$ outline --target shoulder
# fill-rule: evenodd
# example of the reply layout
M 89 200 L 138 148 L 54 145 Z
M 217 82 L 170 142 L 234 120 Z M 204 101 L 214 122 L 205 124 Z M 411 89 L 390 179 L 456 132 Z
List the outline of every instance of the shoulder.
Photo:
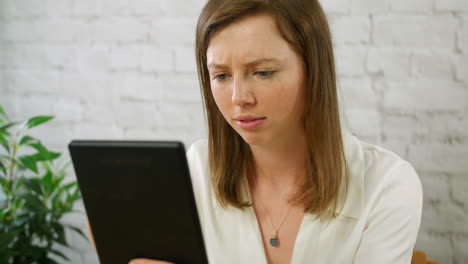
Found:
M 362 233 L 355 258 L 355 263 L 409 263 L 411 258 L 421 221 L 423 198 L 422 187 L 415 169 L 410 163 L 395 153 L 381 146 L 358 140 L 357 145 L 361 153 L 363 197 L 363 210 L 359 220 Z
M 208 140 L 203 138 L 194 141 L 190 146 L 186 153 L 187 160 L 190 171 L 190 174 L 194 191 L 196 195 L 206 194 L 211 193 L 209 162 L 208 161 Z
M 186 153 L 187 158 L 189 165 L 191 168 L 199 170 L 204 169 L 206 168 L 204 168 L 208 161 L 208 140 L 203 138 L 195 140 L 195 141 L 191 144 Z
M 422 198 L 423 194 L 422 185 L 415 169 L 408 161 L 392 151 L 378 145 L 358 140 L 362 150 L 364 177 L 364 189 L 366 200 L 366 208 L 372 211 L 378 207 L 386 207 L 392 204 L 392 207 L 397 207 L 404 211 L 404 208 L 416 214 L 422 210 Z

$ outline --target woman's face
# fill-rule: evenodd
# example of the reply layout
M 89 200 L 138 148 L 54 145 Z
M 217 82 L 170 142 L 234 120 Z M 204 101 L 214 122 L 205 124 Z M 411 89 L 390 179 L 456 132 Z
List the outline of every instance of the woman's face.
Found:
M 302 60 L 291 48 L 280 34 L 272 16 L 266 14 L 259 14 L 243 18 L 229 25 L 215 34 L 210 41 L 207 51 L 207 63 L 209 71 L 212 94 L 219 109 L 226 120 L 249 145 L 268 145 L 278 143 L 278 139 L 293 140 L 304 131 L 303 130 L 300 118 L 303 112 L 303 93 L 304 73 Z M 264 118 L 256 128 L 246 129 L 242 121 L 235 120 L 240 116 L 247 116 L 247 114 L 259 118 Z

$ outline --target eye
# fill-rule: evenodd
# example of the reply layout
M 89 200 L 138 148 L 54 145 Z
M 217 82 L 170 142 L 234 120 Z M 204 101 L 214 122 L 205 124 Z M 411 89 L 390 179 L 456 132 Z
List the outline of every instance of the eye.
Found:
M 227 80 L 225 79 L 229 76 L 227 74 L 223 73 L 224 74 L 220 74 L 214 75 L 213 80 L 217 80 L 222 81 Z
M 258 75 L 259 75 L 260 78 L 267 78 L 274 74 L 276 72 L 274 71 L 258 71 L 254 73 Z

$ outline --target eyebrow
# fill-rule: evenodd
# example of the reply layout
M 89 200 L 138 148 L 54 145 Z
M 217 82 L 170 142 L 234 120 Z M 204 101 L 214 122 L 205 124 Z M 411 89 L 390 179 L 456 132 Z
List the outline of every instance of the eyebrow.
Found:
M 280 63 L 280 60 L 279 60 L 275 58 L 260 58 L 262 59 L 257 59 L 250 62 L 244 64 L 244 66 L 249 67 L 255 66 L 259 64 L 269 62 L 276 63 Z M 208 63 L 208 68 L 220 68 L 224 69 L 229 67 L 228 66 L 224 64 L 210 63 L 209 65 Z

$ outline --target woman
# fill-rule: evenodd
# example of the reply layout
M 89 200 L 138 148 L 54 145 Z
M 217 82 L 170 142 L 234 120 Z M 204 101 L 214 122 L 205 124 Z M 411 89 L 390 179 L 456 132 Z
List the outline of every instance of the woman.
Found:
M 420 223 L 422 204 L 422 188 L 416 172 L 410 164 L 393 153 L 378 146 L 360 141 L 341 126 L 338 106 L 334 60 L 330 33 L 326 18 L 318 2 L 314 0 L 209 0 L 201 13 L 196 31 L 196 51 L 198 71 L 207 115 L 209 132 L 208 139 L 195 141 L 187 152 L 200 219 L 210 263 L 410 263 Z M 168 263 L 154 260 L 135 259 L 130 264 Z

